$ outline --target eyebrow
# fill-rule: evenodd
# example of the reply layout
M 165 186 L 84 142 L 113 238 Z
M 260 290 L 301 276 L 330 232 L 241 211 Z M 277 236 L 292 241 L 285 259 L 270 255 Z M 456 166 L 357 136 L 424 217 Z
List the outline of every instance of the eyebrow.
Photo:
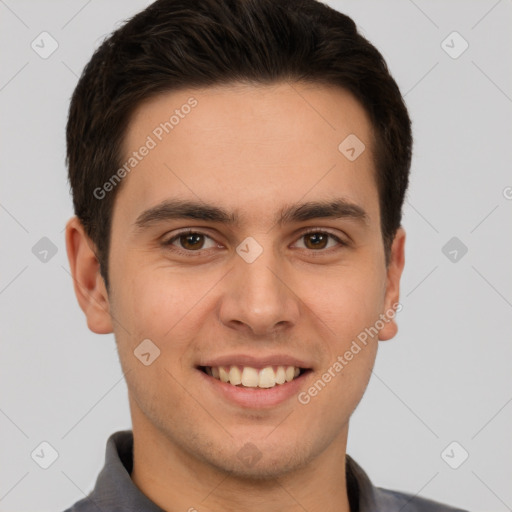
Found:
M 241 216 L 238 210 L 230 212 L 219 206 L 198 201 L 175 199 L 169 199 L 141 213 L 135 221 L 136 228 L 143 229 L 160 222 L 179 219 L 189 219 L 213 222 L 228 225 L 240 225 Z M 341 198 L 331 200 L 306 202 L 287 205 L 280 209 L 274 219 L 276 224 L 281 225 L 316 219 L 336 218 L 348 218 L 368 223 L 370 217 L 361 206 Z

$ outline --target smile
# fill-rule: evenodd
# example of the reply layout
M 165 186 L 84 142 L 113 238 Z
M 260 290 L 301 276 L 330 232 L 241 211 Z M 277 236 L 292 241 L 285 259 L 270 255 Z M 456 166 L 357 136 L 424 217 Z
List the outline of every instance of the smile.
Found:
M 222 382 L 231 384 L 233 386 L 252 388 L 262 388 L 266 389 L 292 381 L 308 370 L 289 365 L 269 366 L 259 369 L 249 366 L 229 365 L 231 366 L 205 366 L 198 368 L 208 375 Z

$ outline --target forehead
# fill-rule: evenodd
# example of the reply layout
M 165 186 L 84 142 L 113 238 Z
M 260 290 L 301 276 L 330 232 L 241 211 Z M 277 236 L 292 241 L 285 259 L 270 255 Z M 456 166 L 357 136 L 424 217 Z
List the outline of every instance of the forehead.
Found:
M 271 85 L 231 85 L 166 92 L 143 103 L 135 111 L 130 121 L 123 144 L 123 163 L 135 159 L 135 164 L 126 175 L 120 195 L 136 210 L 146 209 L 172 197 L 204 200 L 228 206 L 245 207 L 256 212 L 274 214 L 281 203 L 293 203 L 318 197 L 325 199 L 342 196 L 355 204 L 377 198 L 374 174 L 372 125 L 364 109 L 352 95 L 340 88 L 313 84 L 280 83 Z M 354 151 L 361 154 L 354 159 Z

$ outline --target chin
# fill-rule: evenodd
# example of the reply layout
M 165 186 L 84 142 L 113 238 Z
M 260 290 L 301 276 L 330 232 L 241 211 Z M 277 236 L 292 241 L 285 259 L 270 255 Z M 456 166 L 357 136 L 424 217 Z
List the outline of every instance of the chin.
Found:
M 281 438 L 278 443 L 270 443 L 263 438 L 254 443 L 249 441 L 235 441 L 215 452 L 204 451 L 198 456 L 205 462 L 221 472 L 229 474 L 233 477 L 244 480 L 266 481 L 280 477 L 295 471 L 308 464 L 313 457 L 313 454 L 307 454 L 307 446 L 303 443 L 286 445 Z

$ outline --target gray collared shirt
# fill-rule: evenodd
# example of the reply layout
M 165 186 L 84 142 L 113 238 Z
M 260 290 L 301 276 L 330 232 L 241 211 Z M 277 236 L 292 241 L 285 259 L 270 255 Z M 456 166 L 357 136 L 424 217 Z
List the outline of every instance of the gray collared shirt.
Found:
M 94 488 L 87 497 L 79 501 L 64 512 L 165 512 L 141 492 L 132 481 L 130 476 L 133 465 L 133 434 L 131 430 L 117 431 L 109 437 L 106 447 L 105 465 L 99 474 Z M 347 487 L 351 512 L 468 512 L 454 508 L 433 501 L 407 494 L 375 487 L 360 466 L 347 454 L 346 461 Z

